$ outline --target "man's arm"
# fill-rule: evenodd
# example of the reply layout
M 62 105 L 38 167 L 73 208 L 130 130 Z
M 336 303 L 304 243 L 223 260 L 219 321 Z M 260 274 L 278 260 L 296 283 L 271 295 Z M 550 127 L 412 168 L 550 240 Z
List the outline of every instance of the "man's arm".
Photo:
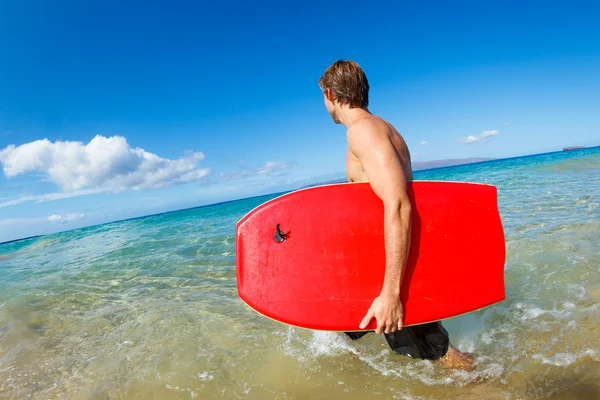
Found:
M 411 205 L 406 190 L 407 182 L 406 175 L 388 135 L 388 126 L 384 123 L 370 118 L 356 122 L 348 131 L 348 141 L 350 149 L 359 159 L 365 171 L 374 193 L 382 200 L 384 208 L 384 224 L 386 263 L 384 281 L 380 295 L 376 298 L 359 327 L 363 329 L 374 316 L 377 320 L 377 333 L 390 333 L 402 328 L 402 305 L 399 298 L 401 282 L 408 257 L 410 246 L 411 216 Z

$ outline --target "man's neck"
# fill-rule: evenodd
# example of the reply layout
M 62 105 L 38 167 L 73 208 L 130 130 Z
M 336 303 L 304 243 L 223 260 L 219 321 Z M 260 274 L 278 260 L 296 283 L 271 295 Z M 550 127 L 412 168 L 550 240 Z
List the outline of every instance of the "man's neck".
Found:
M 369 110 L 365 108 L 354 108 L 350 109 L 349 107 L 343 107 L 338 110 L 338 118 L 340 122 L 348 129 L 353 123 L 359 119 L 371 114 Z

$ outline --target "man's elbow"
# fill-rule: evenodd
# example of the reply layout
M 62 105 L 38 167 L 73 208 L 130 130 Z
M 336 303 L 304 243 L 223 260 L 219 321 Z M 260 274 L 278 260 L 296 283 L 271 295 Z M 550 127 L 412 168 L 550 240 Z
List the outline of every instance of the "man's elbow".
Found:
M 399 208 L 400 213 L 404 218 L 409 219 L 411 218 L 412 212 L 412 206 L 410 201 L 407 196 L 400 204 L 400 210 Z
M 394 201 L 390 201 L 387 205 L 387 210 L 390 214 L 400 216 L 398 217 L 410 218 L 412 210 L 412 205 L 408 197 L 402 197 L 404 198 L 395 199 Z

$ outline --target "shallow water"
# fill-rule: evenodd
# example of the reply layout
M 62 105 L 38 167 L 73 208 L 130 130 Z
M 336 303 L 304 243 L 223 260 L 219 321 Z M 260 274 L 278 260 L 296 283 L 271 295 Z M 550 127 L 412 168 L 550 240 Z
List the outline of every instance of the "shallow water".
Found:
M 333 398 L 432 399 L 444 398 L 489 399 L 600 399 L 600 148 L 595 148 L 418 172 L 415 179 L 466 181 L 496 184 L 507 244 L 506 301 L 479 311 L 444 321 L 454 345 L 477 356 L 478 367 L 472 372 L 446 370 L 428 361 L 415 360 L 391 353 L 382 337 L 372 334 L 352 343 L 339 333 L 311 331 L 280 324 L 259 315 L 238 300 L 235 277 L 235 223 L 244 213 L 273 196 L 251 199 L 110 224 L 0 245 L 0 399 L 83 399 L 329 399 Z

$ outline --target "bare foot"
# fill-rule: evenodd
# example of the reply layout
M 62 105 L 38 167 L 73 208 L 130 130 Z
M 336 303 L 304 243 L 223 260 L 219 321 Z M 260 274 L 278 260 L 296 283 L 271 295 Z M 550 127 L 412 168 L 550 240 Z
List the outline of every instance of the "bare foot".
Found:
M 473 363 L 474 359 L 473 355 L 467 353 L 463 353 L 450 344 L 447 353 L 441 358 L 436 362 L 446 368 L 459 368 L 467 370 L 472 370 L 474 367 Z

